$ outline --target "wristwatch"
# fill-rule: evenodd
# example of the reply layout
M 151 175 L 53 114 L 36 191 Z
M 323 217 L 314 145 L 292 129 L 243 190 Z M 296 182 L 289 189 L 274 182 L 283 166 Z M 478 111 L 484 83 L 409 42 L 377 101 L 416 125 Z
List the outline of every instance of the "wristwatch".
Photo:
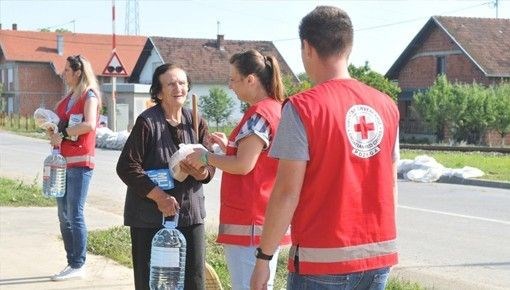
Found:
M 257 247 L 259 248 L 256 248 L 256 251 L 255 256 L 258 260 L 259 259 L 270 261 L 273 257 L 273 255 L 269 255 L 265 254 L 262 252 L 261 248 Z
M 68 135 L 65 127 L 63 130 L 58 133 L 59 135 L 62 139 L 67 139 L 68 137 Z

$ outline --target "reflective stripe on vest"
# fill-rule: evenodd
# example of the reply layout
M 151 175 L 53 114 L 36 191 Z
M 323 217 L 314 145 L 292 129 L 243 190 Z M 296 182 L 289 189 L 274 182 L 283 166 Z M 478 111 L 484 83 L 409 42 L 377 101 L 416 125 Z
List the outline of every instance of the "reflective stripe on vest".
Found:
M 72 156 L 66 157 L 66 161 L 68 164 L 72 164 L 76 163 L 85 162 L 91 164 L 95 163 L 94 162 L 94 156 L 86 155 L 82 155 L 80 156 Z
M 353 260 L 370 258 L 380 256 L 396 253 L 397 249 L 396 240 L 388 240 L 390 241 L 379 242 L 346 247 L 332 248 L 315 248 L 299 247 L 298 251 L 299 261 L 304 262 L 327 263 L 344 262 Z M 292 246 L 289 253 L 290 258 L 296 255 L 297 246 Z
M 262 233 L 263 226 L 259 225 L 244 225 L 224 224 L 220 224 L 219 227 L 219 234 L 227 235 L 246 236 L 260 236 Z M 290 235 L 290 228 L 289 228 L 286 233 L 285 235 Z

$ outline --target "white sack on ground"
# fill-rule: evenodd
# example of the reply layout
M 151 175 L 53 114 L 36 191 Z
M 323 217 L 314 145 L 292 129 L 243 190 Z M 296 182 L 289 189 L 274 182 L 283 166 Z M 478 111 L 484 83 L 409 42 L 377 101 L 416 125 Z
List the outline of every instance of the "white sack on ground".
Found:
M 438 180 L 443 176 L 454 176 L 462 178 L 473 178 L 480 177 L 484 175 L 482 171 L 476 168 L 466 166 L 460 169 L 456 169 L 446 168 L 431 157 L 426 155 L 419 155 L 414 160 L 404 159 L 398 161 L 397 169 L 398 173 L 403 175 L 407 179 L 418 182 L 433 182 Z
M 124 131 L 114 132 L 106 127 L 96 128 L 96 147 L 101 148 L 111 149 L 118 150 L 122 150 L 123 147 L 126 141 L 129 136 L 129 132 L 125 130 Z

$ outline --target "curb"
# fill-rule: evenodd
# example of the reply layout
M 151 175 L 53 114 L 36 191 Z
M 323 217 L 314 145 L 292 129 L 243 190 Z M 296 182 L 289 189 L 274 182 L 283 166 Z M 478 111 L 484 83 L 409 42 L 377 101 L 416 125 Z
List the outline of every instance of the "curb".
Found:
M 478 179 L 465 179 L 460 177 L 454 176 L 443 176 L 436 182 L 441 183 L 447 183 L 454 184 L 469 185 L 487 187 L 497 188 L 504 189 L 510 189 L 510 182 L 504 182 L 488 180 Z
M 440 183 L 452 184 L 465 185 L 476 186 L 496 188 L 503 189 L 510 189 L 510 182 L 505 182 L 488 180 L 478 179 L 467 179 L 455 176 L 442 176 L 434 183 Z M 399 173 L 397 177 L 400 180 L 411 181 L 406 179 L 402 173 Z M 429 183 L 433 183 L 435 182 L 431 182 Z

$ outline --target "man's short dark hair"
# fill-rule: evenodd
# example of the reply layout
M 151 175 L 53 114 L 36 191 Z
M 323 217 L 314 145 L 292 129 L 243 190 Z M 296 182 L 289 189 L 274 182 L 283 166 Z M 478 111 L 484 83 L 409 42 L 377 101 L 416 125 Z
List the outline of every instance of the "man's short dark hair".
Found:
M 301 41 L 305 40 L 312 46 L 313 46 L 321 58 L 326 58 L 334 55 L 347 53 L 349 55 L 353 42 L 353 29 L 351 21 L 347 13 L 341 9 L 333 6 L 318 6 L 303 18 L 299 27 L 299 33 Z

